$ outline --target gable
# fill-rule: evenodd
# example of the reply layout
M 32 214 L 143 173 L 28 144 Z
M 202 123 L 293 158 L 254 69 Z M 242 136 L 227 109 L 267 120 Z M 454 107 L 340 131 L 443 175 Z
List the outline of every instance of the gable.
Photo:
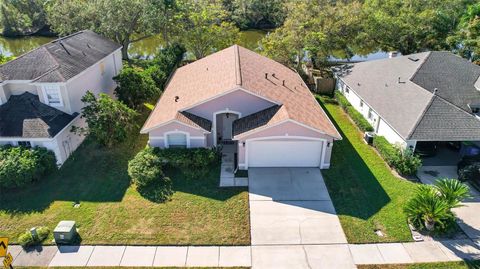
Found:
M 436 95 L 423 116 L 410 136 L 410 139 L 425 141 L 453 141 L 476 140 L 480 140 L 480 120 L 474 116 L 451 104 Z
M 199 104 L 185 111 L 209 120 L 213 121 L 213 115 L 215 112 L 229 110 L 241 113 L 242 117 L 252 114 L 274 105 L 275 104 L 262 98 L 249 93 L 241 89 L 238 89 L 223 95 L 221 95 L 215 98 Z

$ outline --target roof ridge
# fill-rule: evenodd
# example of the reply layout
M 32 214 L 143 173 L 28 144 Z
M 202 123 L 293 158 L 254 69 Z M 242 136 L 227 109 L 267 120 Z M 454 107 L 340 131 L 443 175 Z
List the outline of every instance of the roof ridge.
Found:
M 235 45 L 233 45 L 235 61 L 235 65 L 236 81 L 236 85 L 241 86 L 242 86 L 241 65 L 240 67 L 240 56 L 239 47 L 236 43 Z
M 429 51 L 427 55 L 423 60 L 421 64 L 417 67 L 414 73 L 410 76 L 409 81 L 410 81 L 421 88 L 429 92 L 431 92 L 414 82 L 413 81 L 413 79 L 422 67 L 427 61 L 430 57 L 432 53 L 432 51 Z M 404 55 L 407 56 L 409 55 Z

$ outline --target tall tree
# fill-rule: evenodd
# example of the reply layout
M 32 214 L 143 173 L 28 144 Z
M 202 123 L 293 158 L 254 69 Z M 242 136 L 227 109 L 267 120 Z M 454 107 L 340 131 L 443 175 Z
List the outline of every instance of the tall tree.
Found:
M 333 2 L 326 0 L 301 0 L 288 3 L 287 7 L 289 11 L 287 18 L 282 26 L 262 40 L 263 53 L 270 57 L 290 66 L 300 71 L 301 63 L 306 54 L 315 60 L 317 65 L 321 65 L 328 56 L 333 55 L 341 57 L 348 57 L 353 49 L 356 45 L 356 38 L 361 28 L 361 3 L 354 1 L 349 3 L 337 2 Z
M 86 119 L 87 127 L 72 126 L 72 132 L 88 135 L 90 135 L 102 145 L 110 148 L 115 144 L 123 141 L 127 138 L 129 133 L 135 128 L 135 118 L 137 113 L 121 102 L 113 99 L 108 95 L 101 93 L 99 94 L 98 99 L 94 94 L 88 91 L 81 99 L 85 105 L 82 109 L 82 113 L 81 117 Z
M 465 12 L 461 18 L 457 32 L 453 35 L 448 38 L 448 42 L 456 52 L 460 54 L 461 56 L 473 61 L 480 65 L 480 3 L 476 3 L 468 7 Z
M 256 28 L 274 28 L 280 26 L 284 22 L 286 14 L 285 6 L 286 0 L 226 0 L 222 3 L 231 14 L 231 18 L 241 29 Z
M 110 38 L 123 46 L 122 51 L 122 55 L 124 59 L 128 59 L 128 45 L 161 32 L 166 27 L 171 24 L 170 18 L 171 14 L 166 16 L 172 6 L 169 0 L 117 0 L 113 1 L 109 0 L 52 0 L 49 4 L 47 9 L 48 21 L 54 31 L 61 35 L 66 35 L 84 29 L 90 29 Z
M 374 49 L 378 49 L 386 51 L 396 50 L 405 55 L 425 50 L 438 50 L 447 48 L 446 38 L 455 30 L 458 23 L 458 19 L 465 8 L 465 4 L 469 2 L 468 0 L 451 0 L 447 1 L 441 0 L 366 0 L 364 5 L 365 19 L 363 23 L 365 33 L 362 37 L 364 46 Z
M 220 50 L 233 44 L 238 40 L 239 29 L 231 22 L 227 21 L 227 14 L 222 5 L 214 1 L 208 0 L 181 0 L 182 15 L 181 22 L 181 29 L 182 33 L 181 38 L 183 44 L 187 50 L 193 53 L 197 60 L 213 52 Z
M 0 3 L 0 24 L 3 29 L 3 35 L 8 36 L 30 35 L 35 33 L 45 27 L 46 23 L 46 13 L 44 7 L 46 0 L 2 0 Z

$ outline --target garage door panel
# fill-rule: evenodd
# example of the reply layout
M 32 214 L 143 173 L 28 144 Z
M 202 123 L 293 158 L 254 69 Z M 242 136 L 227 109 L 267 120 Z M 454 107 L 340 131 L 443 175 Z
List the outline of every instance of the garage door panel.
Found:
M 320 166 L 323 142 L 319 141 L 274 141 L 267 140 L 265 141 L 251 141 L 248 146 L 248 167 L 316 167 Z

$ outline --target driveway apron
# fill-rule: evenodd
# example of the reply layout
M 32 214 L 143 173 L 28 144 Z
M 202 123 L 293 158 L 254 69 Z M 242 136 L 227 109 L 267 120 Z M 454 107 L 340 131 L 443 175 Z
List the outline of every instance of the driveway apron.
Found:
M 327 268 L 319 265 L 336 265 L 340 268 L 355 268 L 347 246 L 347 241 L 329 195 L 319 168 L 249 168 L 249 194 L 252 248 L 252 265 L 256 268 L 266 268 L 272 266 L 277 267 L 283 263 L 269 264 L 270 261 L 287 260 L 296 264 L 295 268 Z M 343 249 L 339 252 L 341 257 L 324 255 L 319 256 L 319 251 L 328 252 L 328 248 Z

